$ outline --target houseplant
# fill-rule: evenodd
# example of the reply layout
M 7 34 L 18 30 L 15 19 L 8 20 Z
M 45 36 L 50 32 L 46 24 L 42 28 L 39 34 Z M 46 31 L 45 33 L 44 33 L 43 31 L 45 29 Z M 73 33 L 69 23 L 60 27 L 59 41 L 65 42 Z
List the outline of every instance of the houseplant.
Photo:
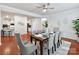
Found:
M 46 20 L 43 25 L 44 27 L 44 31 L 47 36 L 48 33 L 48 22 Z
M 79 37 L 79 19 L 77 19 L 73 21 L 74 27 L 73 27 L 75 30 L 78 37 Z
M 43 25 L 46 29 L 48 26 L 48 22 L 46 20 L 45 23 Z

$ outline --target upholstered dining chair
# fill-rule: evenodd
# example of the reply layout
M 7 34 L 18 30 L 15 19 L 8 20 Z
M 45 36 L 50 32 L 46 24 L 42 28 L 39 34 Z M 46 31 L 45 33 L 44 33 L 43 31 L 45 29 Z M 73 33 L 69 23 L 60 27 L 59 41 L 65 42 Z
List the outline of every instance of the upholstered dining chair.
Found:
M 49 33 L 48 45 L 48 56 L 50 53 L 50 49 L 52 49 L 52 53 L 54 53 L 54 45 L 55 33 Z
M 62 43 L 62 35 L 61 31 L 59 31 L 58 40 L 58 49 L 59 47 Z
M 55 38 L 54 42 L 55 52 L 56 50 L 60 45 L 61 38 L 60 33 L 60 31 L 56 31 L 55 34 Z
M 37 48 L 34 44 L 30 43 L 23 43 L 23 41 L 22 41 L 19 33 L 15 33 L 15 36 L 18 44 L 20 48 L 21 54 L 24 55 L 28 55 L 34 53 L 35 51 L 37 55 Z

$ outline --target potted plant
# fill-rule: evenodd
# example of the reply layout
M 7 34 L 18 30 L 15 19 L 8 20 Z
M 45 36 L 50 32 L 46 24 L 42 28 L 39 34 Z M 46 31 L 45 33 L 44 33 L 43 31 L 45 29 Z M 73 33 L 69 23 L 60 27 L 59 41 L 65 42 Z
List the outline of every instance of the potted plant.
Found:
M 46 20 L 44 24 L 43 23 L 44 29 L 44 31 L 47 35 L 48 31 L 48 22 Z
M 27 32 L 31 31 L 31 26 L 28 22 L 27 25 Z
M 73 27 L 75 30 L 78 37 L 79 37 L 79 19 L 77 19 L 73 21 L 74 27 Z
M 48 23 L 49 22 L 45 21 L 45 24 L 42 25 L 46 28 L 48 27 Z

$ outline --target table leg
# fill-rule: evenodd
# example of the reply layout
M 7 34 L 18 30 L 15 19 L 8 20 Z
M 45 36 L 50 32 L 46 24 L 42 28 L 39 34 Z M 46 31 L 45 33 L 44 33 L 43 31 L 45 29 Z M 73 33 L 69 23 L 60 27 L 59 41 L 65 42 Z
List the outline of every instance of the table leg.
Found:
M 40 41 L 40 55 L 43 55 L 43 41 Z
M 31 44 L 32 42 L 32 35 L 31 37 Z
M 37 42 L 35 39 L 35 46 Z

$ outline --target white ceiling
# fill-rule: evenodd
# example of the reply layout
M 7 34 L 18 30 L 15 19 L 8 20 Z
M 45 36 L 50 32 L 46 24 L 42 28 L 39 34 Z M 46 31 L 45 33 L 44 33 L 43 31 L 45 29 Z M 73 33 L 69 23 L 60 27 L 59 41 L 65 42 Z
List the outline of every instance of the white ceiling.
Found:
M 50 3 L 50 6 L 48 7 L 53 7 L 55 8 L 50 10 L 49 8 L 46 13 L 42 12 L 42 9 L 35 8 L 37 7 L 35 6 L 39 6 L 45 3 L 0 3 L 1 5 L 5 5 L 11 7 L 12 7 L 23 10 L 33 12 L 41 15 L 45 15 L 59 12 L 71 9 L 75 8 L 79 8 L 79 3 Z

